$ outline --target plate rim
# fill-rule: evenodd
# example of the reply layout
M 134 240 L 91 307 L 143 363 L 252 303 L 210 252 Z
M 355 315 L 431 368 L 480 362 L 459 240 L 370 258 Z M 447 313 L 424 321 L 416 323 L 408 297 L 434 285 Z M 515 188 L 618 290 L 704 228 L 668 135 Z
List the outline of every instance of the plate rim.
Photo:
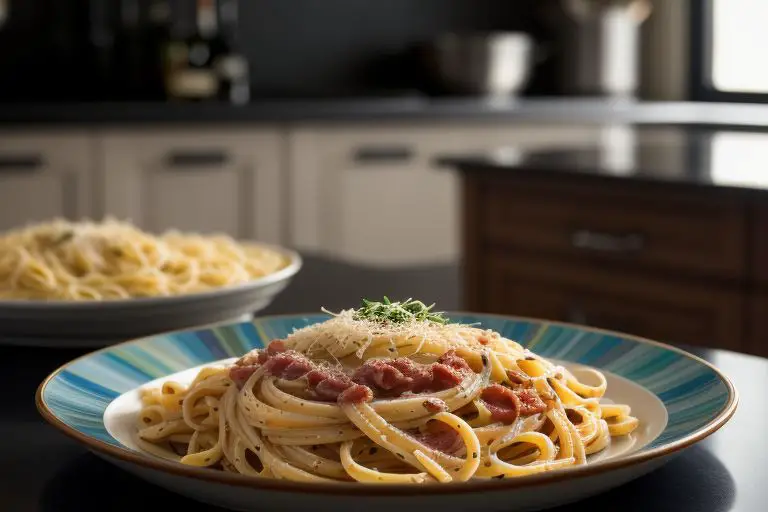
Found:
M 59 311 L 74 311 L 83 312 L 98 308 L 101 312 L 105 308 L 116 310 L 157 306 L 171 302 L 189 302 L 216 299 L 226 295 L 247 292 L 278 283 L 294 276 L 303 268 L 303 259 L 298 251 L 277 245 L 255 242 L 251 245 L 272 249 L 288 258 L 289 264 L 277 271 L 267 275 L 236 284 L 205 291 L 192 293 L 164 296 L 130 298 L 126 299 L 77 301 L 59 300 L 0 300 L 0 311 L 12 312 L 21 310 L 36 311 L 54 310 Z M 136 341 L 132 339 L 125 342 Z
M 83 444 L 91 451 L 151 470 L 163 472 L 178 476 L 215 483 L 266 491 L 299 492 L 308 494 L 337 495 L 397 496 L 471 493 L 485 491 L 499 491 L 538 486 L 569 480 L 582 479 L 612 471 L 635 466 L 676 453 L 705 439 L 723 427 L 734 415 L 739 403 L 739 394 L 732 382 L 722 371 L 707 361 L 678 347 L 646 338 L 616 331 L 532 317 L 465 311 L 446 311 L 447 315 L 460 315 L 496 318 L 512 321 L 531 322 L 578 329 L 600 334 L 617 336 L 677 353 L 710 369 L 724 384 L 728 392 L 728 400 L 720 411 L 710 422 L 680 439 L 645 451 L 636 452 L 625 457 L 597 462 L 593 464 L 513 478 L 478 480 L 429 486 L 406 484 L 374 485 L 362 485 L 353 482 L 325 483 L 310 483 L 261 478 L 183 465 L 176 462 L 151 457 L 121 446 L 115 446 L 88 436 L 67 425 L 56 416 L 45 401 L 43 394 L 47 385 L 67 367 L 80 360 L 114 348 L 172 333 L 142 337 L 105 347 L 80 356 L 60 366 L 46 377 L 37 388 L 35 396 L 36 408 L 46 421 L 69 437 Z M 255 316 L 253 321 L 294 317 L 317 316 L 318 312 Z M 185 329 L 176 332 L 186 332 L 191 330 Z

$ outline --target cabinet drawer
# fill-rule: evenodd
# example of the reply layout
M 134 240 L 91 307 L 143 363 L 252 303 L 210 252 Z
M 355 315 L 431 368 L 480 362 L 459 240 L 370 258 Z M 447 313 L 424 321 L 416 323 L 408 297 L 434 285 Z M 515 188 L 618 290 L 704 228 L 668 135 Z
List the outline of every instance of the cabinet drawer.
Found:
M 7 132 L 0 137 L 0 231 L 20 227 L 33 222 L 47 221 L 58 216 L 74 220 L 94 215 L 94 165 L 92 140 L 85 134 L 48 133 L 38 134 L 13 133 Z
M 589 325 L 633 334 L 672 343 L 680 343 L 737 350 L 742 349 L 743 300 L 736 291 L 715 288 L 706 283 L 689 284 L 632 274 L 613 272 L 587 265 L 507 256 L 500 252 L 493 252 L 487 262 L 481 282 L 484 309 L 498 313 L 537 317 Z
M 118 217 L 130 219 L 141 227 L 153 232 L 175 229 L 205 233 L 224 233 L 234 237 L 283 244 L 283 189 L 281 149 L 281 135 L 277 131 L 254 128 L 215 130 L 198 128 L 180 129 L 137 132 L 129 131 L 112 133 L 102 139 L 105 175 L 103 181 L 104 206 L 107 212 Z
M 746 276 L 747 210 L 734 198 L 721 195 L 717 197 L 698 191 L 681 192 L 638 185 L 639 189 L 607 183 L 560 182 L 553 183 L 528 177 L 514 178 L 486 182 L 484 216 L 485 236 L 492 240 L 532 251 L 548 251 L 587 260 L 603 260 L 628 261 L 641 266 L 670 269 L 693 273 L 738 279 Z

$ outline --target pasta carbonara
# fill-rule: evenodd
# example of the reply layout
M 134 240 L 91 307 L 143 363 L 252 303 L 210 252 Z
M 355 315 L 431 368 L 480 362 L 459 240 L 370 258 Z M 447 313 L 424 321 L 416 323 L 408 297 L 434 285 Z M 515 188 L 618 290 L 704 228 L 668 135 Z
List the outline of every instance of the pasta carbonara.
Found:
M 157 236 L 142 231 L 128 223 L 108 219 L 103 222 L 70 222 L 62 220 L 38 224 L 5 233 L 0 238 L 0 298 L 28 300 L 100 300 L 173 295 L 200 292 L 241 283 L 275 272 L 289 264 L 283 255 L 267 247 L 240 244 L 226 236 L 205 236 L 172 232 Z
M 585 464 L 588 456 L 609 447 L 612 437 L 630 434 L 639 424 L 627 405 L 608 405 L 600 401 L 606 390 L 605 376 L 593 369 L 590 385 L 580 381 L 569 371 L 540 357 L 496 333 L 476 326 L 452 324 L 419 301 L 391 302 L 387 300 L 336 313 L 329 320 L 296 331 L 284 339 L 272 341 L 266 348 L 250 352 L 230 366 L 204 367 L 189 386 L 167 381 L 160 388 L 142 389 L 143 406 L 138 419 L 137 439 L 141 448 L 158 456 L 193 466 L 208 467 L 249 475 L 306 482 L 354 481 L 368 483 L 441 483 L 466 481 L 475 478 L 510 478 Z

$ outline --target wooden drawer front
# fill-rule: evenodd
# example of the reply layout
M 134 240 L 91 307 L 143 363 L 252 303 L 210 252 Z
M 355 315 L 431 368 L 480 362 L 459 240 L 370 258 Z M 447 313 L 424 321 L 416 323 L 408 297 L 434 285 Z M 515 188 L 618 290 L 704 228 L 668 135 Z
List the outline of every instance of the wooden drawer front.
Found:
M 485 235 L 496 241 L 534 251 L 545 250 L 588 259 L 632 261 L 636 264 L 737 279 L 746 275 L 746 242 L 747 222 L 746 207 L 727 197 L 711 197 L 707 194 L 682 194 L 675 192 L 619 188 L 609 184 L 585 185 L 581 183 L 549 183 L 512 178 L 487 183 L 485 189 L 486 204 L 483 225 L 488 227 Z
M 537 317 L 589 325 L 639 335 L 666 342 L 742 350 L 743 299 L 735 292 L 716 289 L 704 283 L 689 285 L 624 273 L 616 273 L 584 265 L 511 257 L 493 254 L 486 269 L 481 292 L 486 310 L 498 313 Z
M 764 357 L 768 357 L 768 294 L 763 293 L 756 296 L 751 300 L 750 307 L 750 343 L 746 351 Z

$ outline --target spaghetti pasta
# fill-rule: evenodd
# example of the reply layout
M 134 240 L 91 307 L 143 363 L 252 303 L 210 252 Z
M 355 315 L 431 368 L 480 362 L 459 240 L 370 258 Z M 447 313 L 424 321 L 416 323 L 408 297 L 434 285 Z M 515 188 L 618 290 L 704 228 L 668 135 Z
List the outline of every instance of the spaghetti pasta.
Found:
M 287 258 L 275 250 L 254 244 L 241 244 L 226 236 L 204 236 L 170 231 L 158 237 L 142 231 L 128 223 L 109 219 L 102 222 L 71 222 L 63 220 L 37 224 L 3 234 L 0 238 L 0 299 L 27 300 L 103 300 L 176 295 L 201 292 L 246 282 L 278 271 L 288 264 Z
M 168 382 L 161 387 L 142 390 L 143 407 L 138 419 L 138 444 L 153 454 L 190 465 L 203 466 L 255 476 L 310 482 L 354 481 L 373 484 L 462 482 L 475 478 L 510 478 L 586 464 L 588 456 L 608 448 L 612 437 L 630 435 L 639 423 L 627 405 L 608 405 L 601 402 L 608 383 L 597 370 L 588 371 L 590 383 L 581 382 L 572 372 L 536 355 L 498 333 L 475 326 L 448 323 L 440 314 L 421 315 L 418 311 L 429 310 L 421 302 L 386 303 L 377 313 L 350 309 L 243 356 L 235 364 L 202 369 L 188 387 Z M 409 311 L 401 318 L 388 316 L 393 308 Z

